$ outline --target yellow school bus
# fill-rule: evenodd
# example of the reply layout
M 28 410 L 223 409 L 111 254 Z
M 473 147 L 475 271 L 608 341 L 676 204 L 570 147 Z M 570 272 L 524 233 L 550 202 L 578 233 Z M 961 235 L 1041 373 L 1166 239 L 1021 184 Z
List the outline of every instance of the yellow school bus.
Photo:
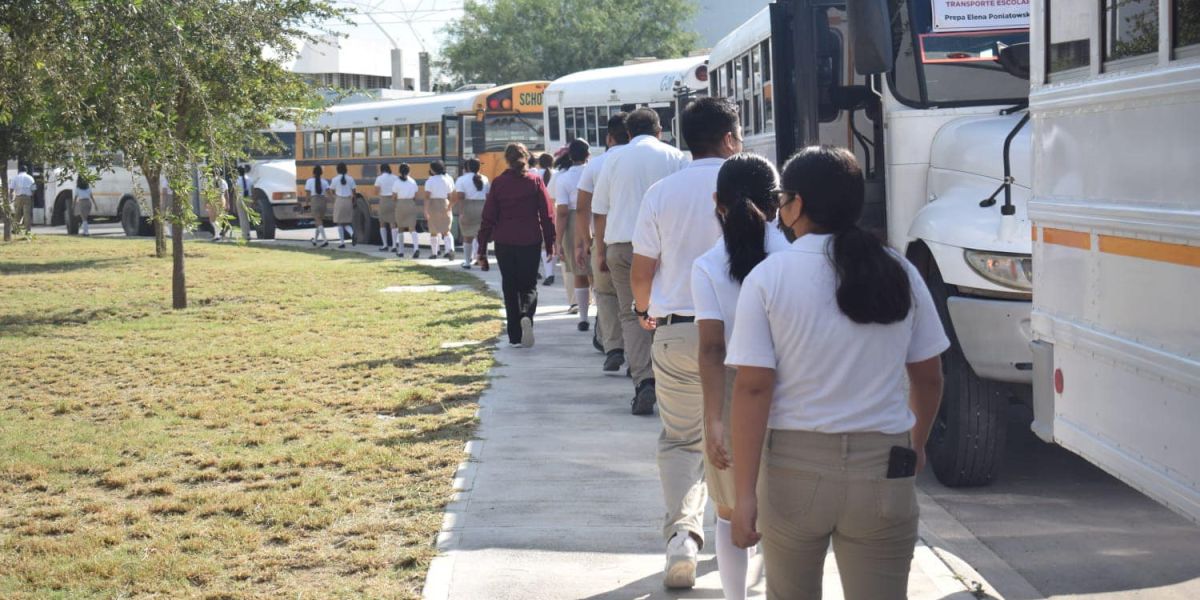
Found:
M 464 159 L 475 158 L 481 161 L 483 174 L 492 179 L 505 169 L 503 151 L 509 143 L 520 142 L 536 153 L 544 149 L 543 93 L 548 82 L 528 82 L 496 86 L 475 86 L 450 93 L 402 99 L 355 103 L 333 106 L 313 124 L 301 127 L 296 151 L 297 195 L 304 197 L 304 183 L 311 175 L 313 166 L 321 165 L 325 179 L 333 179 L 337 163 L 344 163 L 358 186 L 354 201 L 355 240 L 362 243 L 378 242 L 378 202 L 375 179 L 384 163 L 390 165 L 394 174 L 399 163 L 409 163 L 412 175 L 422 186 L 434 161 L 442 161 L 453 178 L 459 176 Z

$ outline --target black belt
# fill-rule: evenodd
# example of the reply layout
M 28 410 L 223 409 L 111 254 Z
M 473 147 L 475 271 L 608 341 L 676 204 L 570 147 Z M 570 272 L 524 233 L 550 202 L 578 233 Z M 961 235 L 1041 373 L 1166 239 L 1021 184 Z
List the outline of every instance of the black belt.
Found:
M 686 315 L 671 314 L 661 319 L 662 323 L 666 325 L 688 323 L 692 323 L 695 321 L 695 317 Z

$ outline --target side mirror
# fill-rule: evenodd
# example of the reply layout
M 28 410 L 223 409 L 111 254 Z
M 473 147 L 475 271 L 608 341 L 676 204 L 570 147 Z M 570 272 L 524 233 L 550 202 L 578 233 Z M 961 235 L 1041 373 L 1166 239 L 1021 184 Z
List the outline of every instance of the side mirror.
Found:
M 853 0 L 846 3 L 854 51 L 856 73 L 863 75 L 879 74 L 890 72 L 893 68 L 894 60 L 892 44 L 891 17 L 888 8 L 888 0 Z
M 1005 46 L 999 51 L 998 62 L 1003 69 L 1008 73 L 1020 79 L 1028 80 L 1030 76 L 1030 44 L 1026 42 Z

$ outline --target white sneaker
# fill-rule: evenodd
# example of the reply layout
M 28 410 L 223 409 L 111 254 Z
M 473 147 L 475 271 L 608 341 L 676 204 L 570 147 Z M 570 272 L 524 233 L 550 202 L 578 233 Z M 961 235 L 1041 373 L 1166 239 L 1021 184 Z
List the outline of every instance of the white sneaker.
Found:
M 523 317 L 520 322 L 522 334 L 521 343 L 522 346 L 528 348 L 534 346 L 534 336 L 532 322 L 528 317 Z
M 692 588 L 695 584 L 697 560 L 699 549 L 697 542 L 689 533 L 678 533 L 669 540 L 667 545 L 666 562 L 664 573 L 664 584 L 667 588 L 680 589 Z

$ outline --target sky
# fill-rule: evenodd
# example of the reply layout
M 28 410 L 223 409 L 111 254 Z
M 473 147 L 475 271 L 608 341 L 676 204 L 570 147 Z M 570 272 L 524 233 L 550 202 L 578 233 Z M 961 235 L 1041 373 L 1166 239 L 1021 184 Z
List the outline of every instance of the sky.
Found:
M 404 49 L 421 49 L 437 54 L 444 37 L 438 32 L 446 23 L 462 15 L 463 0 L 336 0 L 336 4 L 345 8 L 357 10 L 360 14 L 351 15 L 350 20 L 355 24 L 332 27 L 336 31 L 349 34 L 357 38 L 368 39 L 389 47 L 388 34 Z M 372 22 L 368 14 L 374 17 L 379 26 Z M 381 27 L 387 31 L 387 35 L 380 31 Z

